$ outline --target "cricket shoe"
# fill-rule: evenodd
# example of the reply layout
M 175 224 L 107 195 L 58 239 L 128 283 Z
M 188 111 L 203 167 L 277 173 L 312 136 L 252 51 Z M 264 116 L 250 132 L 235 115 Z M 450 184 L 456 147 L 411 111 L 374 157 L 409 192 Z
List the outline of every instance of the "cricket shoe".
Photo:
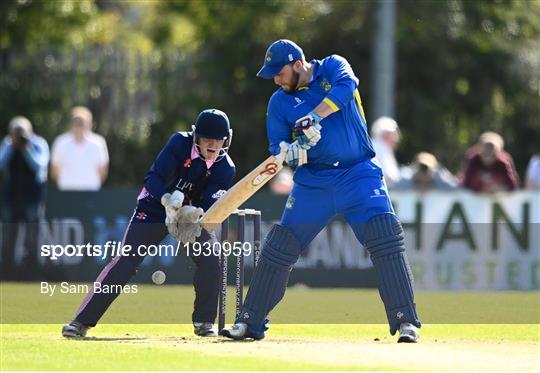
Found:
M 400 325 L 399 332 L 399 336 L 398 343 L 415 343 L 419 340 L 419 335 L 418 328 L 410 323 L 403 323 Z
M 215 329 L 214 324 L 210 322 L 193 322 L 194 330 L 195 335 L 203 337 L 217 337 L 217 333 Z
M 90 327 L 85 325 L 74 319 L 69 324 L 65 324 L 62 329 L 62 336 L 68 338 L 84 338 L 86 335 L 87 331 Z
M 263 331 L 255 333 L 249 330 L 248 324 L 239 322 L 241 323 L 236 323 L 230 328 L 225 328 L 220 332 L 224 336 L 236 340 L 243 340 L 247 338 L 251 338 L 255 340 L 259 340 L 264 339 L 265 335 Z

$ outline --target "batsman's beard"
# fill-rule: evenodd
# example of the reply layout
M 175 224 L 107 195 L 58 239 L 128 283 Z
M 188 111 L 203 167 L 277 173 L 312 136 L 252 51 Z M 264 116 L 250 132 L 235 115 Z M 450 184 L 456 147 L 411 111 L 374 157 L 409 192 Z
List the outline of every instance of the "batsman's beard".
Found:
M 289 83 L 283 84 L 282 83 L 281 87 L 285 92 L 290 93 L 294 92 L 295 91 L 299 88 L 299 84 L 300 74 L 292 70 L 292 77 Z

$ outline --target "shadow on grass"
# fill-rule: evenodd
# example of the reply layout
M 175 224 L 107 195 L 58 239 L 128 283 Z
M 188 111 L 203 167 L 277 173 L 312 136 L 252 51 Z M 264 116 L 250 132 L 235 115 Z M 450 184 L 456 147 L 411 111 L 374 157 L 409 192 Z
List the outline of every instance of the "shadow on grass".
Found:
M 81 341 L 96 341 L 100 342 L 105 341 L 103 342 L 118 341 L 138 341 L 147 340 L 147 338 L 137 337 L 85 337 L 83 338 L 72 338 L 70 339 Z
M 252 339 L 248 339 L 238 340 L 226 338 L 219 338 L 212 342 L 215 343 L 250 343 L 259 342 L 257 341 Z

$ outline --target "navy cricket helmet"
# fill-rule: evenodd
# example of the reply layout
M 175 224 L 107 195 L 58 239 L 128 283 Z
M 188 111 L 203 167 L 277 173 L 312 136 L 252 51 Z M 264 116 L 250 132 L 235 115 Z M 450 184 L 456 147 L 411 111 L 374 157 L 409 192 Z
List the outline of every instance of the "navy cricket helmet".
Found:
M 199 114 L 194 125 L 192 126 L 194 137 L 194 142 L 200 157 L 202 157 L 197 140 L 201 137 L 210 139 L 223 140 L 224 142 L 223 146 L 216 160 L 216 161 L 222 159 L 227 153 L 232 140 L 232 131 L 228 117 L 223 111 L 216 109 L 206 109 Z

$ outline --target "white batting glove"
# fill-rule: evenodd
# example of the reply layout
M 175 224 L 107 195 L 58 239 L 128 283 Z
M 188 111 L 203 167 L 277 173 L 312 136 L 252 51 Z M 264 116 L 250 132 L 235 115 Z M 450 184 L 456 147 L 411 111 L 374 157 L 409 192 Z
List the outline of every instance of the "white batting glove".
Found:
M 285 162 L 291 167 L 295 168 L 307 163 L 307 150 L 301 147 L 298 143 L 294 143 L 290 144 L 285 142 L 281 142 L 280 147 L 282 151 L 286 152 Z
M 298 119 L 295 123 L 294 128 L 297 140 L 301 147 L 305 149 L 309 149 L 317 144 L 321 137 L 321 133 L 320 131 L 322 127 L 319 123 L 322 119 L 321 117 L 313 112 L 309 112 L 306 116 Z
M 172 194 L 168 193 L 164 194 L 161 199 L 161 203 L 165 208 L 166 214 L 166 218 L 165 222 L 168 226 L 168 224 L 174 224 L 178 221 L 178 217 L 180 209 L 181 209 L 184 198 L 184 194 L 176 189 Z

